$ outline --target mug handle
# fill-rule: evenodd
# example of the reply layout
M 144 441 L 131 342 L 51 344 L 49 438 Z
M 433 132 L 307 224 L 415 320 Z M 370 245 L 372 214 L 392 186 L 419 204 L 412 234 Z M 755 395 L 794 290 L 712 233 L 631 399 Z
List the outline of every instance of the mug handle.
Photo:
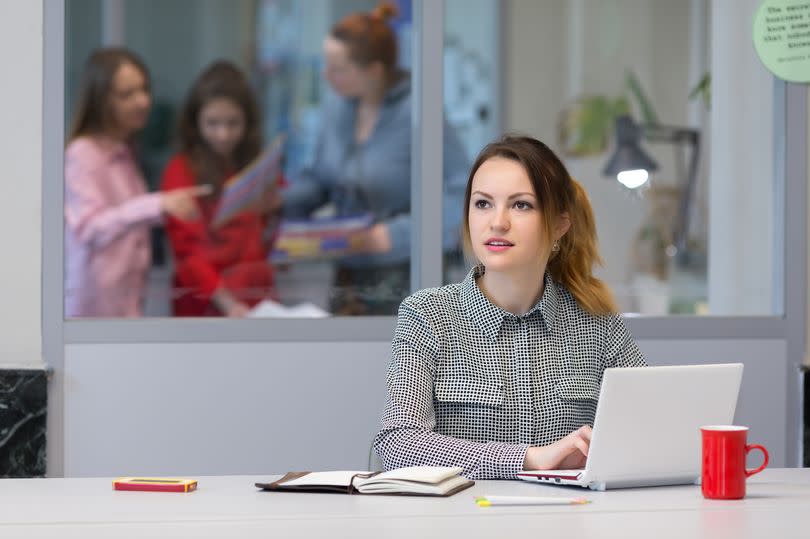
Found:
M 745 446 L 746 457 L 750 451 L 754 449 L 758 449 L 762 451 L 764 457 L 764 461 L 758 468 L 751 470 L 746 469 L 745 472 L 746 477 L 749 477 L 760 472 L 765 469 L 769 462 L 769 456 L 768 452 L 764 446 L 757 444 L 750 445 Z

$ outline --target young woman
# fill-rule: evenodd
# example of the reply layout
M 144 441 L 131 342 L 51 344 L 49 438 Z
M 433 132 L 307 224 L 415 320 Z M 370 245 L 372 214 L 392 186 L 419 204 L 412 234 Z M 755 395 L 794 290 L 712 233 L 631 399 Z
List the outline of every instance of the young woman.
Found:
M 410 204 L 411 150 L 411 75 L 398 67 L 397 37 L 387 21 L 396 15 L 396 6 L 382 1 L 373 12 L 350 14 L 335 24 L 324 41 L 325 77 L 336 96 L 326 102 L 313 164 L 284 192 L 284 214 L 297 218 L 305 217 L 328 201 L 334 203 L 338 216 L 372 214 L 374 221 L 372 227 L 358 238 L 364 254 L 343 258 L 338 262 L 332 311 L 336 314 L 357 315 L 392 315 L 409 288 L 411 231 Z M 469 163 L 453 130 L 444 124 L 444 246 L 449 249 L 457 246 L 461 216 L 459 212 L 467 168 Z
M 386 469 L 415 465 L 461 466 L 470 478 L 513 478 L 519 470 L 573 468 L 585 465 L 603 370 L 609 367 L 644 366 L 645 361 L 618 313 L 607 286 L 592 275 L 592 266 L 599 261 L 593 214 L 586 194 L 551 150 L 534 138 L 507 137 L 484 148 L 473 165 L 466 188 L 463 233 L 465 249 L 479 261 L 462 283 L 417 292 L 402 302 L 392 348 L 392 359 L 387 377 L 389 397 L 374 446 Z
M 86 65 L 80 95 L 65 153 L 65 315 L 69 317 L 136 317 L 141 315 L 146 278 L 151 262 L 149 227 L 159 223 L 164 213 L 182 221 L 196 217 L 195 196 L 203 192 L 198 186 L 161 193 L 147 193 L 144 180 L 134 160 L 131 138 L 146 125 L 151 103 L 148 71 L 139 58 L 127 49 L 109 48 L 93 52 Z
M 224 182 L 255 159 L 262 148 L 261 128 L 258 107 L 246 77 L 237 67 L 228 62 L 220 61 L 207 68 L 192 86 L 181 114 L 179 134 L 180 153 L 172 158 L 164 171 L 162 188 L 167 191 L 194 186 L 210 186 L 214 194 L 198 200 L 199 220 L 190 223 L 170 218 L 166 226 L 175 264 L 174 285 L 175 289 L 174 314 L 178 316 L 216 316 L 243 317 L 259 301 L 273 295 L 273 271 L 266 261 L 270 245 L 264 236 L 268 214 L 272 209 L 269 200 L 267 207 L 239 214 L 217 227 L 212 226 Z

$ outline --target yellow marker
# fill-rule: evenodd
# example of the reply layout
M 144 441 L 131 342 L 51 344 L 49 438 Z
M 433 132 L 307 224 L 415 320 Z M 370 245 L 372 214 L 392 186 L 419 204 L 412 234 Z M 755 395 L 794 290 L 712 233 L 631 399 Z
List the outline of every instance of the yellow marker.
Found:
M 476 504 L 480 507 L 503 506 L 523 506 L 546 505 L 582 505 L 590 503 L 590 500 L 583 498 L 538 497 L 524 496 L 484 496 L 475 499 Z

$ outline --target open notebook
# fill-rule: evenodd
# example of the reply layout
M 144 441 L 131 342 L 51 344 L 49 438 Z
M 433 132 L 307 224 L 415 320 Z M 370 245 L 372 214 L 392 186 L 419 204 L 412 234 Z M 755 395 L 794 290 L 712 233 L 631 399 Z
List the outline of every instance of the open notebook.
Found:
M 418 466 L 397 469 L 385 472 L 343 471 L 309 472 L 290 472 L 280 479 L 270 483 L 256 483 L 257 487 L 270 491 L 305 492 L 325 492 L 351 494 L 377 494 L 431 496 L 449 496 L 472 486 L 474 482 L 460 475 L 463 469 L 456 467 L 440 467 Z

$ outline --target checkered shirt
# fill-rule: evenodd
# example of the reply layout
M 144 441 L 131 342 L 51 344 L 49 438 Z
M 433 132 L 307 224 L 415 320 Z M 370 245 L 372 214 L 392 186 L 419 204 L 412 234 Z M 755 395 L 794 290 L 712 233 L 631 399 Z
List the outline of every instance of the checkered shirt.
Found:
M 645 366 L 646 362 L 619 314 L 596 316 L 581 309 L 566 288 L 546 273 L 544 292 L 537 304 L 523 316 L 516 316 L 492 304 L 479 289 L 475 279 L 485 271 L 481 266 L 472 269 L 463 282 L 420 291 L 406 298 L 400 306 L 387 377 L 388 398 L 374 447 L 385 469 L 418 465 L 461 466 L 466 476 L 475 479 L 513 478 L 522 468 L 527 447 L 551 444 L 585 424 L 593 424 L 603 371 L 609 367 Z

